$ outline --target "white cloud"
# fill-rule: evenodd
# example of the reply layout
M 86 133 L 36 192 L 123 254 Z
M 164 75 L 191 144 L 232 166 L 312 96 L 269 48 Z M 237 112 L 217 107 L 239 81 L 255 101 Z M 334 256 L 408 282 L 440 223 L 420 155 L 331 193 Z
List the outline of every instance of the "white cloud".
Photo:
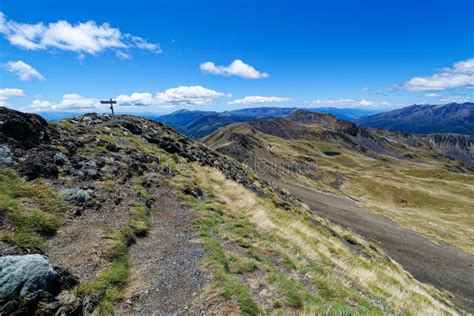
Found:
M 203 72 L 216 75 L 231 76 L 237 76 L 242 78 L 251 79 L 255 79 L 266 78 L 269 76 L 267 73 L 258 71 L 252 66 L 245 63 L 239 59 L 235 59 L 230 65 L 226 66 L 216 65 L 212 62 L 205 62 L 200 64 L 200 68 Z
M 290 98 L 286 98 L 271 96 L 272 97 L 260 96 L 247 96 L 242 99 L 238 99 L 227 103 L 230 104 L 263 104 L 268 103 L 285 102 L 289 102 L 294 101 Z
M 391 104 L 387 102 L 381 102 L 365 100 L 365 99 L 360 100 L 356 100 L 348 98 L 343 99 L 330 99 L 322 100 L 318 99 L 305 102 L 317 106 L 339 107 L 340 108 L 350 107 L 373 108 L 378 108 L 389 107 Z
M 41 74 L 34 68 L 30 65 L 24 62 L 19 60 L 20 61 L 11 61 L 6 64 L 5 67 L 6 70 L 18 76 L 21 81 L 27 81 L 31 79 L 31 78 L 35 78 L 40 80 L 44 80 L 45 79 L 43 75 Z
M 174 88 L 168 89 L 161 93 L 157 93 L 156 98 L 159 104 L 163 104 L 171 106 L 177 106 L 182 105 L 186 106 L 195 105 L 204 105 L 211 104 L 214 99 L 220 97 L 229 97 L 232 95 L 205 88 L 201 86 L 182 86 Z
M 9 105 L 8 100 L 10 97 L 21 97 L 25 95 L 23 90 L 22 89 L 12 88 L 3 88 L 5 89 L 0 89 L 0 106 L 10 107 L 10 103 Z
M 162 51 L 159 45 L 147 42 L 146 40 L 142 38 L 137 36 L 133 36 L 130 34 L 124 34 L 125 38 L 130 39 L 138 49 L 146 50 L 157 53 L 161 53 Z
M 136 92 L 129 95 L 119 95 L 116 99 L 117 103 L 117 107 L 163 107 L 161 108 L 180 106 L 195 106 L 211 104 L 214 99 L 220 97 L 229 97 L 232 95 L 223 93 L 200 86 L 179 86 L 181 87 L 171 88 L 153 95 L 148 92 L 140 93 Z M 41 100 L 37 99 L 32 102 L 30 106 L 21 109 L 28 111 L 35 112 L 60 110 L 63 111 L 75 110 L 78 111 L 84 110 L 97 111 L 108 111 L 108 105 L 101 105 L 99 99 L 95 98 L 87 98 L 75 93 L 64 95 L 61 101 L 57 102 L 53 102 L 46 100 Z
M 149 106 L 153 105 L 154 102 L 153 97 L 151 93 L 133 93 L 133 94 L 129 96 L 125 95 L 121 95 L 116 98 L 118 105 L 123 106 Z
M 441 95 L 437 93 L 429 93 L 425 94 L 425 97 L 440 97 Z
M 94 55 L 108 49 L 112 50 L 137 48 L 142 50 L 146 50 L 157 53 L 161 52 L 159 45 L 151 43 L 140 37 L 129 34 L 124 34 L 117 28 L 113 28 L 107 23 L 97 25 L 95 21 L 89 21 L 73 25 L 66 21 L 61 20 L 54 23 L 44 24 L 42 22 L 34 24 L 23 23 L 7 20 L 3 12 L 0 12 L 0 31 L 11 44 L 27 50 L 39 50 L 56 49 L 75 52 L 79 54 L 89 54 Z
M 12 88 L 3 88 L 5 89 L 0 89 L 0 97 L 15 97 L 24 96 L 24 93 L 22 89 Z
M 127 60 L 132 58 L 133 57 L 129 54 L 121 50 L 117 50 L 119 51 L 116 51 L 116 57 L 122 60 Z
M 100 105 L 100 101 L 95 98 L 87 98 L 75 93 L 70 94 L 65 94 L 60 102 L 54 102 L 43 100 L 34 100 L 31 105 L 24 110 L 39 112 L 37 111 L 49 111 L 60 110 L 64 111 L 75 110 L 88 110 L 96 109 L 100 107 L 105 107 Z
M 453 64 L 452 67 L 444 68 L 437 72 L 431 76 L 419 77 L 414 77 L 401 86 L 395 86 L 395 88 L 416 92 L 429 91 L 437 91 L 455 88 L 474 88 L 474 58 L 471 58 L 464 61 L 460 61 Z
M 155 96 L 148 92 L 142 93 L 134 93 L 130 96 L 124 95 L 117 96 L 117 101 L 120 106 L 155 106 L 164 107 L 187 106 L 198 106 L 211 104 L 214 99 L 220 97 L 229 97 L 232 95 L 205 88 L 201 86 L 181 86 L 168 89 L 162 92 L 158 92 Z

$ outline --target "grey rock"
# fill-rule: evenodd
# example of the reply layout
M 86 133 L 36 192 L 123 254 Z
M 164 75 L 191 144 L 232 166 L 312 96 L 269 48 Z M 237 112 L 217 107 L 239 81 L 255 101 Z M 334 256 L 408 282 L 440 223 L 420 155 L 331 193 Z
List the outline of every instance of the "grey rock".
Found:
M 199 187 L 194 187 L 196 188 L 185 188 L 183 191 L 184 194 L 190 195 L 198 199 L 202 197 L 203 196 L 203 192 L 202 191 Z
M 48 290 L 53 284 L 56 278 L 56 274 L 49 260 L 44 255 L 34 254 L 36 255 L 8 256 L 0 257 L 0 301 L 7 301 L 13 297 L 23 297 L 34 298 L 39 292 Z
M 80 204 L 89 201 L 91 198 L 89 193 L 85 190 L 84 190 L 77 188 L 74 188 L 70 189 L 61 190 L 60 195 L 65 201 L 70 202 L 76 204 Z
M 97 169 L 97 165 L 96 162 L 91 160 L 92 161 L 88 161 L 83 164 L 83 168 L 84 167 L 88 169 Z
M 68 159 L 64 153 L 58 152 L 53 157 L 54 163 L 57 165 L 64 165 L 64 164 Z
M 3 167 L 13 165 L 13 155 L 9 147 L 5 145 L 0 145 L 0 167 Z

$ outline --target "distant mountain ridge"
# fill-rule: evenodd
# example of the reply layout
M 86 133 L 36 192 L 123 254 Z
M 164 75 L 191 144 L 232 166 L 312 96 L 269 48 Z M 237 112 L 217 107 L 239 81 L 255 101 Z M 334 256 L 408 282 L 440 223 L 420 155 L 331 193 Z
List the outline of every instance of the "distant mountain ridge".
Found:
M 361 118 L 356 121 L 360 126 L 364 127 L 383 128 L 388 130 L 423 134 L 442 133 L 452 133 L 474 135 L 474 103 L 467 102 L 462 104 L 456 103 L 451 103 L 443 105 L 414 105 L 391 111 L 372 115 L 364 118 Z
M 193 139 L 197 139 L 209 135 L 220 128 L 234 123 L 243 122 L 255 119 L 264 119 L 287 115 L 292 112 L 295 108 L 260 107 L 262 108 L 253 108 L 222 112 L 190 110 L 179 110 L 169 114 L 155 117 L 152 117 L 153 120 L 161 122 L 174 128 L 178 131 Z
M 317 139 L 339 144 L 361 153 L 369 155 L 386 155 L 401 158 L 412 149 L 426 147 L 431 152 L 459 161 L 469 168 L 474 169 L 474 137 L 469 135 L 443 134 L 420 135 L 409 133 L 387 131 L 382 129 L 377 129 L 360 127 L 355 123 L 337 118 L 331 114 L 305 111 L 301 110 L 296 110 L 287 116 L 264 120 L 257 119 L 223 129 L 203 139 L 204 143 L 210 144 L 215 143 L 215 138 L 221 138 L 230 131 L 238 130 L 240 126 L 263 133 L 289 140 L 303 139 L 313 141 Z
M 270 119 L 288 115 L 300 108 L 294 107 L 283 108 L 277 107 L 259 107 L 257 108 L 247 108 L 221 112 L 207 111 L 191 110 L 179 110 L 166 115 L 149 117 L 154 120 L 161 122 L 170 126 L 189 137 L 194 139 L 198 139 L 208 135 L 223 127 L 234 123 L 238 123 L 258 119 Z M 323 108 L 305 108 L 304 110 L 312 112 L 330 113 L 338 118 L 353 121 L 362 117 L 376 113 L 376 110 L 372 110 L 352 108 L 341 108 L 325 107 Z

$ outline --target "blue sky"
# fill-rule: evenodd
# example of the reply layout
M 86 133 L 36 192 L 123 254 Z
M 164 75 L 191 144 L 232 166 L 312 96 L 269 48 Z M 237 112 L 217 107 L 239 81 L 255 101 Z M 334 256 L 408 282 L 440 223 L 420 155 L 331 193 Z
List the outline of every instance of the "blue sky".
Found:
M 164 113 L 182 108 L 212 110 L 222 110 L 256 106 L 347 107 L 392 108 L 418 103 L 438 103 L 473 100 L 474 73 L 474 2 L 470 0 L 417 0 L 249 1 L 76 1 L 36 1 L 2 0 L 0 23 L 0 104 L 29 111 L 102 111 L 96 100 L 112 97 L 119 100 L 119 111 Z

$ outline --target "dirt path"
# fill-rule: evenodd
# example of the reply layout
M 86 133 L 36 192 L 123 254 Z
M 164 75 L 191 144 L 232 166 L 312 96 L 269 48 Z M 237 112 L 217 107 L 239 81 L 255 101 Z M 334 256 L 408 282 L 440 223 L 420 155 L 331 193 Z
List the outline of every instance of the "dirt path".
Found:
M 130 314 L 161 315 L 176 314 L 200 314 L 202 306 L 199 302 L 200 290 L 208 280 L 206 275 L 198 269 L 198 264 L 204 255 L 204 251 L 198 242 L 192 226 L 193 213 L 176 202 L 171 196 L 171 192 L 163 188 L 161 192 L 153 194 L 159 199 L 152 207 L 151 213 L 152 219 L 152 227 L 147 237 L 140 239 L 138 243 L 130 247 L 130 259 L 131 275 L 129 279 L 129 284 L 125 292 L 127 297 L 117 311 L 117 315 Z
M 399 263 L 417 279 L 422 282 L 429 283 L 439 289 L 445 289 L 454 294 L 459 306 L 474 314 L 474 256 L 464 252 L 448 244 L 438 244 L 413 231 L 401 227 L 396 223 L 385 217 L 358 207 L 354 202 L 348 199 L 320 192 L 292 184 L 285 183 L 271 179 L 274 182 L 298 197 L 322 217 L 351 230 L 367 239 L 375 241 L 386 253 Z

